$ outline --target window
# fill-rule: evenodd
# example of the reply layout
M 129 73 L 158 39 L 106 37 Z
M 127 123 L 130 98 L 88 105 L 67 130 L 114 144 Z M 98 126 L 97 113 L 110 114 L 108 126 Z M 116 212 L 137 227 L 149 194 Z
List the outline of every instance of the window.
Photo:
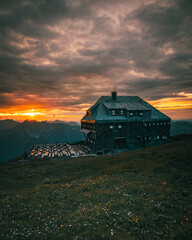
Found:
M 157 136 L 157 139 L 159 139 L 159 136 Z
M 115 112 L 115 115 L 120 115 L 120 110 L 118 108 Z
M 145 125 L 146 126 L 147 126 L 146 122 Z
M 110 125 L 110 129 L 113 129 L 113 125 Z
M 159 125 L 159 123 L 156 124 Z
M 121 129 L 123 127 L 120 125 L 118 125 L 118 128 Z
M 143 113 L 141 112 L 138 114 L 141 116 L 143 116 Z
M 153 123 L 153 126 L 155 126 L 155 123 Z
M 149 125 L 150 126 L 151 126 L 150 122 Z
M 124 110 L 116 109 L 117 110 L 112 110 L 112 114 L 113 116 L 116 115 L 123 115 L 124 114 Z
M 91 117 L 91 110 L 88 110 L 87 113 L 87 117 Z
M 142 140 L 141 139 L 141 136 L 137 136 L 136 139 L 138 141 Z
M 130 116 L 133 116 L 133 112 L 130 112 Z

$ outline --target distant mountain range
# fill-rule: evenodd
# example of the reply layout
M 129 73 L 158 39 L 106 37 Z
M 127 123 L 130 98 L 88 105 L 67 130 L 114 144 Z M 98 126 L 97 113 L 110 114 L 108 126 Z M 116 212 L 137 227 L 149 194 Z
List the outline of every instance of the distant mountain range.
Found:
M 22 123 L 16 122 L 12 120 L 1 120 L 0 123 L 0 161 L 5 161 L 11 158 L 17 157 L 20 154 L 28 150 L 31 145 L 38 144 L 49 143 L 68 142 L 72 142 L 84 140 L 84 136 L 80 131 L 80 125 L 77 123 L 72 122 L 72 123 L 57 122 L 53 123 L 30 121 L 25 121 Z
M 183 134 L 192 134 L 192 120 L 180 120 L 176 121 L 172 121 L 171 130 L 171 136 L 173 136 Z
M 0 120 L 0 130 L 10 129 L 18 125 L 19 124 L 21 123 L 16 121 L 15 121 L 11 119 L 8 119 L 4 120 Z M 74 121 L 65 122 L 65 121 L 56 120 L 54 121 L 45 121 L 43 122 L 56 124 L 60 123 L 63 124 L 67 124 L 71 126 L 80 126 L 80 124 Z M 35 121 L 32 121 L 28 120 L 31 122 L 38 122 L 34 120 Z M 27 119 L 26 121 L 28 121 Z
M 11 119 L 8 119 L 4 120 L 0 120 L 0 130 L 3 130 L 10 129 L 18 125 L 20 123 L 18 122 L 17 122 Z
M 57 120 L 53 122 L 49 122 L 25 121 L 22 123 L 17 122 L 11 119 L 7 120 L 0 120 L 0 161 L 5 161 L 12 158 L 16 157 L 22 153 L 29 149 L 30 146 L 36 144 L 64 142 L 72 142 L 84 140 L 84 136 L 80 131 L 80 124 L 72 121 L 70 122 L 65 122 Z M 192 134 L 192 121 L 186 121 L 173 121 L 171 128 L 171 136 L 183 134 Z

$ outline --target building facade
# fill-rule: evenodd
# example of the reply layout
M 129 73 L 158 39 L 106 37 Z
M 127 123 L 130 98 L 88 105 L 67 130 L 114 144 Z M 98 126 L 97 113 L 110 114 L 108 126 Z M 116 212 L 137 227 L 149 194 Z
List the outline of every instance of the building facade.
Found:
M 87 144 L 97 153 L 103 153 L 114 152 L 123 149 L 132 150 L 165 143 L 169 142 L 170 134 L 171 119 L 138 96 L 117 96 L 117 92 L 115 91 L 109 96 L 103 96 L 91 107 L 87 110 L 86 114 L 81 121 L 81 132 L 85 135 Z

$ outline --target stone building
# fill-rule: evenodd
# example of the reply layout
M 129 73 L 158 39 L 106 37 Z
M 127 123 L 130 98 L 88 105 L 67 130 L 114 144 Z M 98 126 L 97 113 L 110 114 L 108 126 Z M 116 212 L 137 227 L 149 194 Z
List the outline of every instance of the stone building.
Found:
M 81 132 L 85 135 L 87 143 L 96 153 L 101 153 L 115 152 L 124 149 L 132 150 L 165 143 L 169 142 L 171 119 L 138 96 L 117 96 L 117 92 L 113 90 L 111 96 L 103 96 L 91 107 L 87 110 L 86 114 L 81 121 Z

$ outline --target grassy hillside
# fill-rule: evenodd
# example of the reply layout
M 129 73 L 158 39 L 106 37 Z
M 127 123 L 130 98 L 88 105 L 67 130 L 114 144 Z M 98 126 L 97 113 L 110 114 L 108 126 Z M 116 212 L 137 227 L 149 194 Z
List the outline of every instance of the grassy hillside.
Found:
M 192 183 L 192 164 L 191 160 L 192 136 L 184 137 L 175 137 L 173 142 L 169 144 L 137 151 L 105 156 L 43 161 L 26 161 L 23 166 L 21 162 L 8 162 L 0 164 L 1 197 L 0 202 L 0 239 L 89 239 L 148 239 L 191 240 L 191 212 L 192 194 L 190 190 Z

